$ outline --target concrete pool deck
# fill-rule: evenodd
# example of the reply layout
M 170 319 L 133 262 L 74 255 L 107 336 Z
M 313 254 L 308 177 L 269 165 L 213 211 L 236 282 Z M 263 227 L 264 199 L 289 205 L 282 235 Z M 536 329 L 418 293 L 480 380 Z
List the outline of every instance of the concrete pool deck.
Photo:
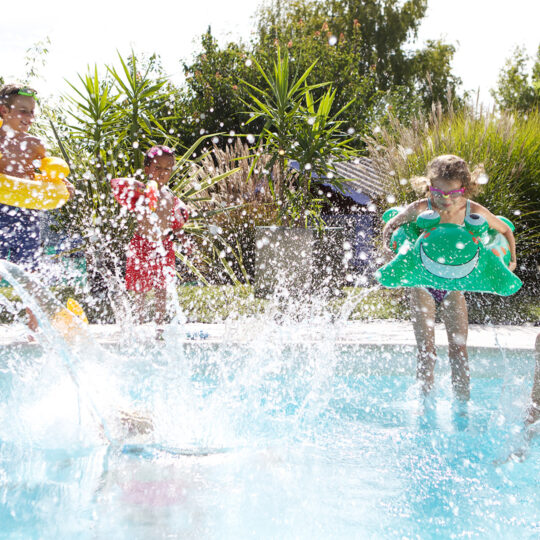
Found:
M 246 321 L 217 324 L 189 323 L 185 325 L 185 343 L 219 343 L 225 341 L 229 343 L 246 343 L 255 341 L 259 338 L 287 343 L 332 341 L 339 344 L 400 345 L 416 346 L 411 323 L 404 321 L 347 322 L 336 324 L 304 323 L 293 326 L 279 326 L 256 319 Z M 538 326 L 523 326 L 501 325 L 488 326 L 471 324 L 467 343 L 469 347 L 497 348 L 499 344 L 502 348 L 530 350 L 534 349 L 535 339 L 540 330 Z M 98 343 L 111 344 L 121 342 L 126 330 L 121 325 L 89 325 L 89 333 Z M 19 344 L 26 341 L 26 328 L 20 324 L 14 325 L 0 325 L 0 346 Z M 439 347 L 448 345 L 444 324 L 435 324 L 436 343 Z M 137 333 L 150 339 L 156 330 L 152 324 L 141 325 Z

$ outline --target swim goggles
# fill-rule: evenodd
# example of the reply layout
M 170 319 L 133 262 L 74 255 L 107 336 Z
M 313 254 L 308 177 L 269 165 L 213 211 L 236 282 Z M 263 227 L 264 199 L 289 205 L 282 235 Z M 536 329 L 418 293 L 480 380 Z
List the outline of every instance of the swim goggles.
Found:
M 35 92 L 27 88 L 22 88 L 17 92 L 17 96 L 18 95 L 35 98 L 36 94 Z
M 434 197 L 447 198 L 451 198 L 453 199 L 461 197 L 465 191 L 465 188 L 458 189 L 449 191 L 444 191 L 434 187 L 430 187 L 429 189 L 431 193 L 432 193 Z

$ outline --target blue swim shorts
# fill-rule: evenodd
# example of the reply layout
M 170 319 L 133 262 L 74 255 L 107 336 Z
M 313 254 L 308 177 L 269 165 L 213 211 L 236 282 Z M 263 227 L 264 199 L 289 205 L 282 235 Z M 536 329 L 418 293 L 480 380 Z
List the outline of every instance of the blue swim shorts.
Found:
M 32 210 L 5 205 L 0 205 L 0 259 L 8 259 L 15 264 L 19 264 L 27 269 L 31 270 L 36 268 L 39 257 L 41 253 L 41 241 L 40 226 L 42 211 L 36 210 Z

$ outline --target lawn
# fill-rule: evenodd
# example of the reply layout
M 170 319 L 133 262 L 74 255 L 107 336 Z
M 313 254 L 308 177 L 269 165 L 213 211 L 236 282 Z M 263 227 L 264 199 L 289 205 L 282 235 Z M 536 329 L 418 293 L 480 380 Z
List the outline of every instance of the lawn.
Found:
M 246 286 L 210 286 L 182 285 L 177 288 L 179 304 L 189 322 L 216 323 L 229 319 L 238 319 L 260 315 L 266 312 L 275 312 L 276 303 L 269 300 L 255 298 L 253 288 Z M 313 301 L 310 305 L 312 314 L 330 314 L 332 319 L 339 319 L 357 321 L 366 321 L 382 319 L 393 320 L 409 320 L 409 306 L 406 289 L 358 288 L 344 288 L 340 296 L 324 301 Z M 517 324 L 540 324 L 540 301 L 538 296 L 526 291 L 520 291 L 511 297 L 501 297 L 487 294 L 467 293 L 467 300 L 469 308 L 469 319 L 470 323 Z M 71 296 L 77 298 L 84 307 L 85 303 L 84 296 L 68 287 L 53 289 L 54 294 L 64 302 Z M 19 302 L 11 287 L 3 287 L 0 291 L 8 300 Z M 0 307 L 0 323 L 10 323 L 14 318 L 5 310 Z M 304 298 L 301 303 L 305 308 L 307 304 Z M 21 303 L 18 307 L 22 311 L 23 307 Z

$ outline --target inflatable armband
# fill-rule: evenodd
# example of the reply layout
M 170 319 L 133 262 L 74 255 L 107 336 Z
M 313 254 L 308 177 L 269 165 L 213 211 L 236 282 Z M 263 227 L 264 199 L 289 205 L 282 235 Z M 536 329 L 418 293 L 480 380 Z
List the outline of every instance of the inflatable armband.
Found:
M 427 210 L 418 216 L 416 223 L 408 223 L 394 231 L 389 245 L 397 254 L 395 258 L 376 272 L 375 277 L 383 285 L 389 287 L 430 287 L 435 289 L 486 292 L 506 296 L 517 292 L 523 283 L 507 268 L 511 256 L 507 240 L 503 235 L 489 228 L 484 217 L 474 213 L 467 216 L 463 225 L 445 223 L 440 225 L 440 216 L 436 211 Z M 513 229 L 513 224 L 505 218 L 497 216 L 503 221 Z M 394 216 L 385 212 L 387 220 Z
M 149 209 L 153 212 L 157 209 L 157 202 L 159 195 L 159 190 L 157 182 L 153 180 L 150 180 L 147 185 L 144 193 L 146 198 Z
M 66 163 L 61 158 L 50 157 L 41 159 L 41 174 L 35 174 L 33 179 L 20 178 L 0 173 L 0 203 L 8 205 L 31 209 L 49 210 L 61 207 L 69 198 L 69 193 L 63 180 L 67 177 L 70 171 Z
M 89 324 L 83 309 L 75 299 L 69 297 L 65 307 L 55 314 L 52 320 L 53 327 L 66 339 L 68 339 L 76 335 L 80 328 L 81 323 Z
M 126 207 L 131 211 L 135 211 L 147 208 L 152 212 L 156 210 L 157 206 L 157 201 L 159 197 L 159 189 L 156 181 L 149 181 L 147 185 L 139 181 L 132 178 L 117 178 L 111 180 L 111 186 L 113 194 L 118 203 Z

